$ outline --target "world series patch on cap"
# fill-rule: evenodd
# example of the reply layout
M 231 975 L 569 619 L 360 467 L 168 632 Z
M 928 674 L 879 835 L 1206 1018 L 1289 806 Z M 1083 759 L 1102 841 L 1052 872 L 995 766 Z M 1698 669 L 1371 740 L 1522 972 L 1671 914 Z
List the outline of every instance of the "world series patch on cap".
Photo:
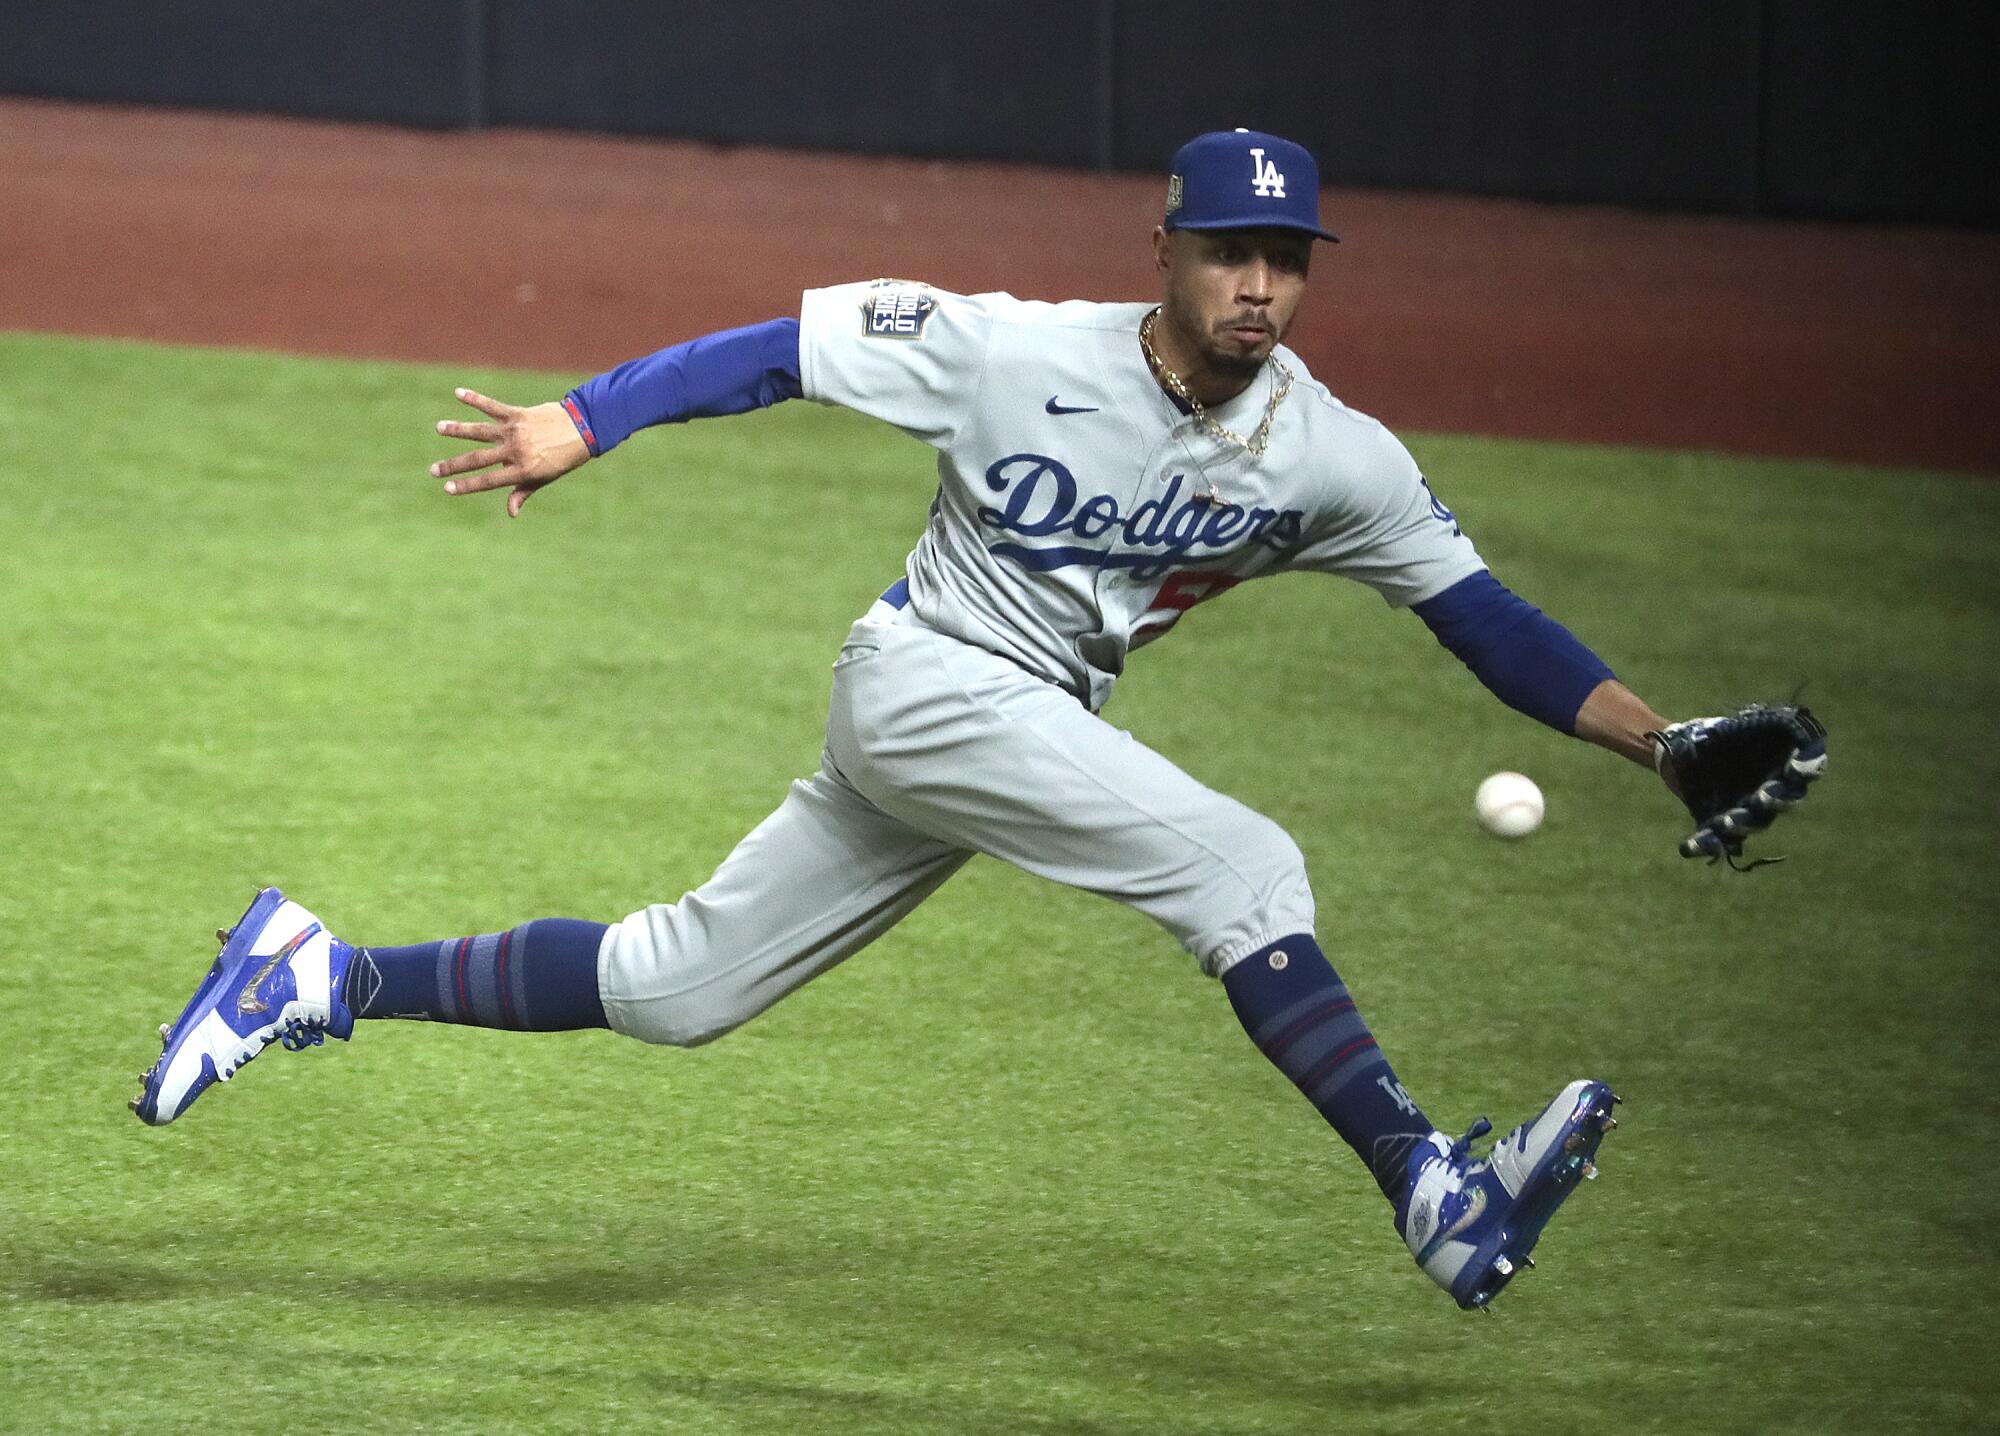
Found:
M 1240 129 L 1202 134 L 1181 147 L 1171 163 L 1164 229 L 1223 229 L 1278 228 L 1297 230 L 1337 243 L 1339 238 L 1321 226 L 1319 215 L 1319 179 L 1316 161 L 1302 145 L 1264 132 Z

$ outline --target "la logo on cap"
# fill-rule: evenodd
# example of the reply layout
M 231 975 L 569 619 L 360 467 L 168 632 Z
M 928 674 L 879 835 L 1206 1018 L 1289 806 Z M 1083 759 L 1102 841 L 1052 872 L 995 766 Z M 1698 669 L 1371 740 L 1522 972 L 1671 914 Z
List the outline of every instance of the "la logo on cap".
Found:
M 1253 190 L 1258 197 L 1285 198 L 1284 175 L 1276 167 L 1275 162 L 1266 160 L 1263 148 L 1252 148 L 1249 153 L 1253 159 Z

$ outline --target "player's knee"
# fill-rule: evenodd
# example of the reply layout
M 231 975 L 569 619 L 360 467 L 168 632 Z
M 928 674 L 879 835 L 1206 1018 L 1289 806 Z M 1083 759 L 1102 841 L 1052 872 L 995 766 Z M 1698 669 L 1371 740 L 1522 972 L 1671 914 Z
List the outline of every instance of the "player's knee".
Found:
M 1285 902 L 1310 891 L 1303 851 L 1287 831 L 1269 819 L 1260 819 L 1230 856 L 1234 864 L 1260 900 Z
M 617 1024 L 620 1032 L 649 1044 L 689 1048 L 701 1046 L 725 1035 L 741 1025 L 742 1020 L 711 1012 L 692 1011 L 684 1004 L 649 1003 L 643 1012 L 626 1014 L 626 1020 Z
M 1210 975 L 1219 976 L 1234 959 L 1276 937 L 1313 930 L 1317 916 L 1303 853 L 1290 835 L 1273 822 L 1260 818 L 1237 831 L 1217 878 L 1202 906 L 1203 918 L 1192 937 L 1183 939 Z
M 733 1002 L 727 993 L 679 991 L 641 997 L 627 997 L 606 1002 L 607 1017 L 616 1031 L 649 1044 L 691 1048 L 707 1044 L 731 1032 L 754 1016 L 756 1009 L 747 1002 Z
M 606 1014 L 613 1030 L 649 1044 L 692 1048 L 718 1039 L 750 1019 L 760 1010 L 752 995 L 729 967 L 697 958 L 707 949 L 690 941 L 669 921 L 674 909 L 661 905 L 634 914 L 613 927 L 599 988 Z

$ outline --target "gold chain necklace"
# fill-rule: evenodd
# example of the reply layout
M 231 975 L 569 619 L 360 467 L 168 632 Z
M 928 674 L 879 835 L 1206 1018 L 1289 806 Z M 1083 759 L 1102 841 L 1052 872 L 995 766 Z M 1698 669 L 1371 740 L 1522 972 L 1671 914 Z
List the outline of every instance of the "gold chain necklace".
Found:
M 1270 433 L 1277 410 L 1290 391 L 1294 380 L 1293 372 L 1273 355 L 1266 362 L 1278 372 L 1278 380 L 1258 428 L 1247 438 L 1222 425 L 1209 414 L 1203 404 L 1193 396 L 1179 375 L 1160 360 L 1151 342 L 1151 334 L 1160 309 L 1155 308 L 1143 319 L 1139 332 L 1141 346 L 1149 363 L 1169 391 L 1189 407 L 1198 425 L 1215 438 L 1238 445 L 1254 457 L 1261 457 L 1268 447 Z

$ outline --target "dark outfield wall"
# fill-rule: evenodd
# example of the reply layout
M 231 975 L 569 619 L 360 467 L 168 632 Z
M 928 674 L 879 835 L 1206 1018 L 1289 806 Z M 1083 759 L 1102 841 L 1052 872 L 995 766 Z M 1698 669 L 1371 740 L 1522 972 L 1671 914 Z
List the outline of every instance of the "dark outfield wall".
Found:
M 0 93 L 258 110 L 431 126 L 519 125 L 641 133 L 730 142 L 1158 171 L 1179 139 L 1200 129 L 1242 124 L 1288 133 L 1316 149 L 1329 182 L 1720 212 L 2000 225 L 2000 171 L 1990 151 L 2000 127 L 2000 7 L 1984 0 L 1696 0 L 1668 6 L 1608 0 L 1397 0 L 876 0 L 839 7 L 816 0 L 770 0 L 733 9 L 660 0 L 334 0 L 279 6 L 261 0 L 14 0 L 0 45 Z

